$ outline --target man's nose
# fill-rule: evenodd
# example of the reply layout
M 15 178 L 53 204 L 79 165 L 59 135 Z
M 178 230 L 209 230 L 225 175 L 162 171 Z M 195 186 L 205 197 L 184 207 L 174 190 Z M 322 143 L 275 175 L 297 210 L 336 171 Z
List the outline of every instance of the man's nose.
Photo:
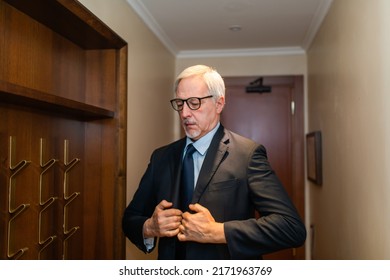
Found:
M 181 112 L 182 117 L 186 118 L 187 117 L 191 115 L 192 114 L 192 110 L 191 110 L 186 102 L 184 102 L 182 111 Z

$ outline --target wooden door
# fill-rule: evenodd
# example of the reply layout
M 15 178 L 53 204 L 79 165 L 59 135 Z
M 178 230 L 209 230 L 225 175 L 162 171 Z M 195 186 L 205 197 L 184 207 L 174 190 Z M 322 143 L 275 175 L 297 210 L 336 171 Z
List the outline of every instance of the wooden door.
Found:
M 227 128 L 266 146 L 269 162 L 280 179 L 301 215 L 304 219 L 304 198 L 303 147 L 304 143 L 303 120 L 303 77 L 265 77 L 263 81 L 264 85 L 271 86 L 273 90 L 269 93 L 246 93 L 246 87 L 258 77 L 225 78 L 226 86 L 226 105 L 222 114 L 221 122 Z M 295 249 L 285 250 L 264 256 L 267 259 L 304 259 L 304 248 Z

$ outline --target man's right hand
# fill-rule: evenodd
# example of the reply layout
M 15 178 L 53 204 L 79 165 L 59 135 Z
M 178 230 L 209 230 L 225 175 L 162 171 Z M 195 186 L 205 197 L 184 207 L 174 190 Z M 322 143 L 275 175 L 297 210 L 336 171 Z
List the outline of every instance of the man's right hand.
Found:
M 163 200 L 155 207 L 153 215 L 144 223 L 143 230 L 144 238 L 159 237 L 171 237 L 176 236 L 179 232 L 179 226 L 181 225 L 182 215 L 182 211 L 178 209 L 172 208 L 173 204 L 174 203 Z

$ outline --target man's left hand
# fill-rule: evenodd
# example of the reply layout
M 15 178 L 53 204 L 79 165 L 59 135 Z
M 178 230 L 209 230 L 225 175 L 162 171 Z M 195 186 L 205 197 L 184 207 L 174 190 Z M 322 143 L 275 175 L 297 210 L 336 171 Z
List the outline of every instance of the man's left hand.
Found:
M 224 231 L 224 227 L 223 223 L 217 223 L 211 214 L 208 209 L 197 203 L 195 204 L 190 204 L 189 208 L 193 213 L 186 212 L 181 216 L 183 217 L 179 229 L 178 239 L 181 241 L 193 241 L 201 243 L 226 243 Z

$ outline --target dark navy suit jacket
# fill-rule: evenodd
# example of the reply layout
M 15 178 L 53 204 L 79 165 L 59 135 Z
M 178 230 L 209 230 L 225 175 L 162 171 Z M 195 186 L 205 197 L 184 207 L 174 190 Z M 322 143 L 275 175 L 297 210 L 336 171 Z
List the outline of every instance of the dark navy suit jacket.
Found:
M 217 222 L 223 222 L 227 244 L 208 244 L 188 242 L 186 254 L 188 259 L 261 259 L 264 254 L 287 248 L 301 246 L 306 238 L 306 229 L 300 217 L 281 183 L 268 162 L 265 148 L 251 140 L 238 135 L 226 129 L 221 125 L 211 143 L 202 166 L 191 202 L 198 203 L 207 208 Z M 137 247 L 146 252 L 142 232 L 143 224 L 152 214 L 157 204 L 164 199 L 178 205 L 182 155 L 185 145 L 185 137 L 171 144 L 158 149 L 153 152 L 147 169 L 133 198 L 124 213 L 122 222 L 124 233 Z M 175 249 L 178 238 L 160 238 L 158 245 L 158 259 L 175 259 Z M 255 218 L 255 209 L 260 213 L 260 218 Z

